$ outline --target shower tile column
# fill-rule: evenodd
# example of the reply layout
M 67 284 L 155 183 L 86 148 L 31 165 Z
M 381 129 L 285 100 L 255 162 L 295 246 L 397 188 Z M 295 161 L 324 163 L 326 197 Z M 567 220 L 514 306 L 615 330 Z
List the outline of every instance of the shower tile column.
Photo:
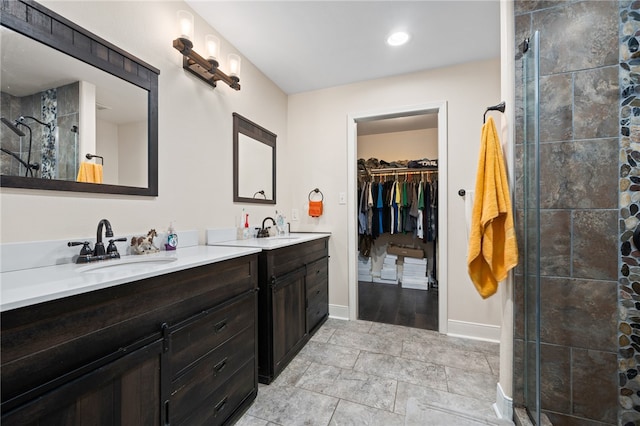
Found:
M 541 409 L 554 425 L 618 424 L 617 332 L 618 320 L 617 282 L 618 276 L 618 205 L 620 132 L 618 122 L 620 91 L 618 79 L 619 14 L 621 2 L 609 1 L 515 1 L 516 46 L 521 46 L 523 39 L 540 30 L 540 241 L 541 313 Z M 524 279 L 522 265 L 516 272 L 514 317 L 515 321 L 514 352 L 514 404 L 524 405 L 524 323 L 533 328 L 532 320 L 524 317 Z M 523 160 L 523 131 L 516 131 L 516 161 L 517 197 L 522 198 Z M 523 128 L 525 105 L 521 95 L 516 101 L 517 127 Z M 522 52 L 516 54 L 516 76 L 522 76 Z M 523 200 L 516 203 L 517 217 L 522 218 Z M 518 224 L 519 242 L 523 242 L 523 225 L 521 219 Z M 522 77 L 516 81 L 516 93 L 522 92 Z

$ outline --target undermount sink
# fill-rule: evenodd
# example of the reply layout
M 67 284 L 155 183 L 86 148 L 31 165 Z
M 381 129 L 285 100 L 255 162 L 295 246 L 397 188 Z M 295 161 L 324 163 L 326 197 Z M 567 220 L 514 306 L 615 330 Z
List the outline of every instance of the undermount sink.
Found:
M 134 272 L 151 267 L 165 264 L 173 262 L 177 260 L 177 257 L 161 256 L 147 256 L 143 255 L 139 256 L 131 255 L 115 260 L 109 260 L 101 261 L 81 267 L 78 272 L 87 273 L 112 272 L 121 271 Z
M 295 240 L 300 238 L 299 236 L 285 235 L 283 236 L 278 236 L 268 237 L 268 239 L 287 240 Z

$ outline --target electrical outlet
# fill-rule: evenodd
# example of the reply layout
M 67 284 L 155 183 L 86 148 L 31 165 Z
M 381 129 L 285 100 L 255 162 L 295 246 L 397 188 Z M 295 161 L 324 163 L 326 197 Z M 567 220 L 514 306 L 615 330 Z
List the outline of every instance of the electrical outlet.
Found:
M 299 213 L 298 209 L 295 209 L 295 208 L 291 210 L 291 220 L 294 221 L 298 221 L 299 219 Z
M 345 192 L 340 192 L 339 195 L 339 204 L 343 205 L 347 203 L 347 197 Z

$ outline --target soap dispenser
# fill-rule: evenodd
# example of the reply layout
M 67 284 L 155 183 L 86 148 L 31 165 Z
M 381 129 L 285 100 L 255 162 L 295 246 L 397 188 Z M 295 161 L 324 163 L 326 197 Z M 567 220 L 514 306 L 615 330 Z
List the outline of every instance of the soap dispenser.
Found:
M 286 223 L 285 225 L 286 220 L 285 216 L 281 213 L 279 213 L 276 209 L 276 224 L 277 232 L 278 236 L 285 236 L 287 235 L 286 228 Z
M 167 243 L 165 244 L 165 248 L 167 251 L 176 250 L 176 249 L 178 245 L 178 237 L 175 231 L 173 226 L 173 222 L 170 222 L 170 224 L 167 233 L 168 233 L 167 238 Z

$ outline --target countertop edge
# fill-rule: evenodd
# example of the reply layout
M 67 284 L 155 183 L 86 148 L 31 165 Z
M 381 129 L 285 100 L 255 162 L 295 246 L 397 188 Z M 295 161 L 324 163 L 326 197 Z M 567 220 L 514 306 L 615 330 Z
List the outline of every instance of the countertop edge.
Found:
M 234 240 L 224 241 L 208 242 L 207 245 L 212 246 L 235 247 L 252 247 L 267 251 L 296 245 L 320 239 L 331 237 L 331 233 L 325 232 L 310 232 L 308 233 L 302 232 L 292 233 L 287 237 L 252 238 L 243 240 Z
M 103 289 L 132 282 L 219 262 L 259 253 L 262 249 L 253 247 L 229 247 L 195 246 L 191 247 L 180 248 L 174 252 L 162 251 L 158 253 L 143 256 L 176 257 L 176 261 L 159 264 L 150 263 L 148 267 L 132 273 L 107 271 L 102 273 L 84 273 L 80 271 L 88 265 L 67 264 L 17 271 L 6 272 L 0 274 L 0 313 L 24 307 Z

